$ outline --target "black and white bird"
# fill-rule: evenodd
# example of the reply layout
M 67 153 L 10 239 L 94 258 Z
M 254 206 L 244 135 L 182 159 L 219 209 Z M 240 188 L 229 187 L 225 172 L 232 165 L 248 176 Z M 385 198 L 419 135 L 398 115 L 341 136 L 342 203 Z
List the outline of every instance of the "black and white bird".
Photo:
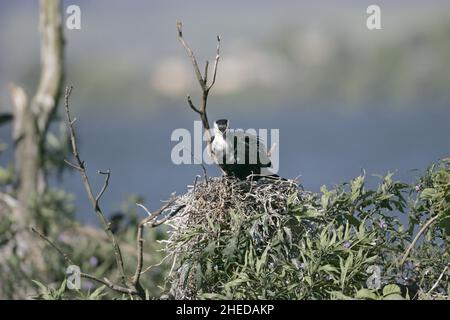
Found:
M 227 175 L 231 175 L 243 180 L 252 174 L 257 175 L 261 175 L 262 169 L 271 167 L 271 162 L 266 147 L 257 136 L 240 131 L 229 130 L 229 121 L 225 119 L 221 119 L 214 122 L 214 134 L 211 149 L 215 162 L 224 170 Z M 276 175 L 270 175 L 273 177 Z

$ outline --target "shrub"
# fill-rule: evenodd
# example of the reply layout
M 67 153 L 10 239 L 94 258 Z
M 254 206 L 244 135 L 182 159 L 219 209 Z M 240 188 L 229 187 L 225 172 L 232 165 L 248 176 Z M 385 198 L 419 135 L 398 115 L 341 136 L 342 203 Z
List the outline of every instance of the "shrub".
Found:
M 170 294 L 177 299 L 217 298 L 222 299 L 320 299 L 343 298 L 383 299 L 448 297 L 449 234 L 450 204 L 450 159 L 446 159 L 429 168 L 414 186 L 394 180 L 391 173 L 381 178 L 376 190 L 365 189 L 366 177 L 363 173 L 351 182 L 337 186 L 330 190 L 323 186 L 320 193 L 305 192 L 295 181 L 267 179 L 241 181 L 230 178 L 214 178 L 198 184 L 176 201 L 185 208 L 171 222 L 172 230 L 166 244 L 166 252 L 173 260 L 173 270 L 168 280 L 171 285 Z M 425 236 L 422 241 L 412 241 L 420 228 Z M 408 251 L 411 242 L 416 246 Z

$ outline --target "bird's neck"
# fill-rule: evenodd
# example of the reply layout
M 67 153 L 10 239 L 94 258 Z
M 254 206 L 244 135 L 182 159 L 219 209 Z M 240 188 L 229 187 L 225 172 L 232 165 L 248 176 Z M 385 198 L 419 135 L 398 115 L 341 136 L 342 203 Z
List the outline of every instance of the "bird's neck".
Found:
M 214 140 L 215 139 L 217 139 L 218 142 L 225 143 L 226 141 L 226 132 L 224 133 L 220 132 L 216 132 Z

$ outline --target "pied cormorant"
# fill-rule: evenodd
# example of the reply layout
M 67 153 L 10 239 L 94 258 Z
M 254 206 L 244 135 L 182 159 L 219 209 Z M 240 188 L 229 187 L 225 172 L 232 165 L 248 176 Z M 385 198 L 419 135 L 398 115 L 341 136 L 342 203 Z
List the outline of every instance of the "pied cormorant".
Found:
M 261 176 L 262 168 L 267 168 L 272 165 L 265 146 L 257 136 L 240 131 L 229 130 L 229 121 L 225 119 L 221 119 L 214 122 L 214 134 L 211 149 L 216 163 L 224 170 L 227 175 L 231 175 L 243 180 L 252 174 Z M 270 175 L 273 177 L 277 175 Z

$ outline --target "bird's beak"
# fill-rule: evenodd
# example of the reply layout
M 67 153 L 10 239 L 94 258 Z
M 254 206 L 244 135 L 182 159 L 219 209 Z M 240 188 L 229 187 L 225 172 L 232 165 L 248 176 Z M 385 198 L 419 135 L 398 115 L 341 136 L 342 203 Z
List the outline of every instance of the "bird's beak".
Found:
M 227 126 L 224 124 L 220 124 L 219 126 L 218 124 L 218 129 L 223 133 L 225 133 L 227 129 Z

